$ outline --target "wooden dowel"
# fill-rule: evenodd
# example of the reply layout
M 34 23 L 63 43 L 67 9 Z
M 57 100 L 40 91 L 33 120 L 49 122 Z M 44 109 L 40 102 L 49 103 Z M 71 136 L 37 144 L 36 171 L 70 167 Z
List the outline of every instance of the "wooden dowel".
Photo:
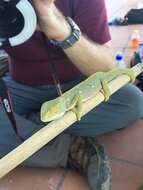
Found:
M 76 115 L 72 111 L 68 111 L 63 117 L 50 123 L 41 129 L 16 148 L 1 159 L 0 160 L 0 178 L 1 178 L 32 155 L 41 148 L 54 138 L 61 133 L 75 122 L 76 122 Z M 84 115 L 101 103 L 104 99 L 104 95 L 100 92 L 99 92 L 96 97 L 93 98 L 84 103 L 83 108 L 83 115 Z M 119 76 L 111 82 L 109 84 L 109 88 L 112 94 L 126 84 L 127 84 L 130 79 L 127 75 L 121 75 L 123 76 Z M 134 70 L 135 76 L 139 75 L 143 70 L 143 66 L 142 64 L 138 64 L 132 68 Z

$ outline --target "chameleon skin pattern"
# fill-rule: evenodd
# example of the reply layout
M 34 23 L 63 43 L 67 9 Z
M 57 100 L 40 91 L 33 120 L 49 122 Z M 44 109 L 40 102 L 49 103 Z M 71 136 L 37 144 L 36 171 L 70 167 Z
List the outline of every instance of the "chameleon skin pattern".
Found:
M 130 78 L 130 82 L 134 82 L 135 78 L 134 76 L 134 72 L 130 69 L 125 68 L 127 69 L 115 69 L 108 72 L 98 72 L 92 75 L 85 80 L 80 83 L 66 92 L 64 93 L 59 97 L 50 101 L 44 102 L 41 108 L 41 120 L 44 122 L 48 122 L 59 118 L 64 115 L 67 111 L 72 110 L 74 111 L 77 117 L 77 120 L 80 120 L 82 113 L 82 103 L 86 101 L 91 98 L 95 97 L 102 89 L 103 92 L 105 97 L 105 101 L 109 99 L 110 93 L 108 86 L 108 83 L 113 80 L 118 76 L 122 75 L 123 74 L 128 75 Z

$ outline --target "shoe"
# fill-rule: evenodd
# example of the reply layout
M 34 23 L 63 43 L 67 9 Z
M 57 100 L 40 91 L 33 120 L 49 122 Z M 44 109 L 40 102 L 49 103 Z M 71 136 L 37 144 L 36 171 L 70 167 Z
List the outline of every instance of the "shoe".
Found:
M 97 144 L 94 138 L 77 137 L 73 137 L 69 155 L 68 163 L 68 167 L 85 176 L 88 182 L 91 189 L 92 190 L 111 190 L 112 188 L 111 175 L 111 169 L 109 160 L 104 148 L 104 146 Z

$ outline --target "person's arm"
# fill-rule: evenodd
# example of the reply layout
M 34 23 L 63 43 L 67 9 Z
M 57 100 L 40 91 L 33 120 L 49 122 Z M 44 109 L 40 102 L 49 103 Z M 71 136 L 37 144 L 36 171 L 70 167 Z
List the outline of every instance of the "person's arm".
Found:
M 79 41 L 75 43 L 72 47 L 65 50 L 64 51 L 67 55 L 77 67 L 80 71 L 88 76 L 98 71 L 108 71 L 110 70 L 115 66 L 113 65 L 114 61 L 113 50 L 105 45 L 100 45 L 93 42 L 88 39 L 83 35 L 82 34 Z
M 78 69 L 83 73 L 88 76 L 98 71 L 107 71 L 113 68 L 114 66 L 114 58 L 112 49 L 107 47 L 107 46 L 97 44 L 88 39 L 86 36 L 82 35 L 79 40 L 73 46 L 69 48 L 64 50 L 64 51 L 69 58 Z M 53 39 L 61 41 L 67 38 L 70 34 L 70 27 L 64 17 L 60 12 L 55 6 L 53 2 L 55 1 L 53 0 L 34 0 L 37 10 L 39 18 L 40 26 L 41 30 L 46 34 L 49 39 Z

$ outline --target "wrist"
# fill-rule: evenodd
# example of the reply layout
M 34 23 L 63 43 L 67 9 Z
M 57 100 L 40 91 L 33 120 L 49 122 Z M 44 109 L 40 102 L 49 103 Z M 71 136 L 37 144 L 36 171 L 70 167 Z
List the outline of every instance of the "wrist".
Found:
M 57 31 L 57 35 L 54 39 L 53 37 L 52 39 L 60 42 L 63 41 L 70 36 L 71 32 L 71 28 L 69 24 L 68 24 L 66 20 L 65 21 L 64 27 L 63 25 L 61 25 L 61 29 L 59 30 L 59 34 Z M 62 28 L 62 32 L 61 30 Z
M 49 39 L 57 40 L 58 41 L 62 41 L 66 39 L 70 34 L 71 32 L 71 28 L 69 24 L 65 18 L 59 10 L 54 6 L 48 11 L 47 12 L 46 17 L 43 17 L 45 18 L 41 20 L 41 26 L 42 26 L 41 28 L 43 32 L 47 35 Z
M 63 49 L 66 49 L 70 47 L 79 40 L 80 36 L 81 36 L 81 32 L 80 29 L 73 20 L 69 17 L 67 17 L 66 20 L 69 25 L 70 29 L 70 34 L 69 34 L 66 36 L 65 34 L 64 38 L 58 38 L 58 41 L 57 38 L 52 38 L 50 41 L 52 44 L 60 47 Z

